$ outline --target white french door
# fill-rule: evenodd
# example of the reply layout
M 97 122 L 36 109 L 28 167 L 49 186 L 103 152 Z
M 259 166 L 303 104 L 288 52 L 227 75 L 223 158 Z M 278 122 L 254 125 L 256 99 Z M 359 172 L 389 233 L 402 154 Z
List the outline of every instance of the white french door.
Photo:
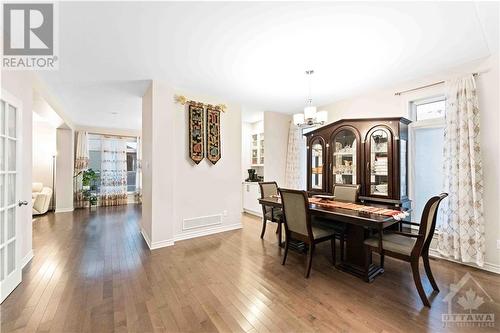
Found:
M 21 281 L 22 276 L 21 272 L 19 234 L 19 223 L 18 210 L 20 206 L 27 203 L 19 201 L 19 189 L 21 182 L 21 165 L 20 161 L 21 153 L 21 111 L 20 102 L 3 90 L 0 100 L 0 304 L 12 292 Z

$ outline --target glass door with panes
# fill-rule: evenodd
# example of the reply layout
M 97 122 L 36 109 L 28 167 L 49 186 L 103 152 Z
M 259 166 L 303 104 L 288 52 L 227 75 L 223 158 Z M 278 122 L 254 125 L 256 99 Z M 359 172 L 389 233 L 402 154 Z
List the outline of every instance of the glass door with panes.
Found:
M 10 96 L 6 92 L 2 91 L 0 115 L 0 302 L 2 302 L 14 289 L 21 281 L 21 270 L 19 256 L 18 225 L 18 210 L 19 206 L 28 204 L 25 202 L 18 202 L 18 190 L 20 183 L 20 132 L 20 113 L 19 104 Z
M 324 175 L 325 169 L 324 170 L 325 156 L 324 142 L 321 138 L 317 138 L 312 140 L 310 148 L 311 151 L 310 156 L 310 166 L 311 170 L 310 173 L 311 177 L 310 182 L 310 191 L 318 191 L 322 192 L 325 191 L 325 179 Z
M 333 184 L 358 184 L 357 173 L 357 168 L 358 162 L 357 158 L 358 150 L 358 146 L 356 136 L 353 131 L 347 129 L 343 129 L 333 136 L 333 142 L 332 170 L 333 176 Z
M 369 195 L 374 196 L 388 197 L 390 194 L 391 164 L 392 166 L 391 155 L 392 134 L 386 128 L 378 128 L 370 132 L 368 139 L 368 164 L 367 171 L 369 179 L 368 185 Z

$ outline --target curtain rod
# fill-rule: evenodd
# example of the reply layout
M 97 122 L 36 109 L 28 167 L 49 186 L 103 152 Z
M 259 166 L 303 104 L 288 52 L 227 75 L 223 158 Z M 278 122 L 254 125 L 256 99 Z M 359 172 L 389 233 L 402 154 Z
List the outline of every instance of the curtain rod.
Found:
M 444 79 L 443 81 L 441 81 L 418 87 L 402 91 L 398 92 L 395 93 L 396 96 L 400 96 L 402 94 L 406 93 L 423 89 L 434 86 L 438 85 L 443 84 L 445 83 Z M 479 75 L 479 73 L 473 73 L 472 75 L 475 77 Z
M 106 137 L 115 137 L 123 139 L 124 138 L 133 138 L 137 139 L 138 136 L 124 135 L 119 135 L 107 134 L 91 132 L 86 132 L 91 135 L 96 135 Z

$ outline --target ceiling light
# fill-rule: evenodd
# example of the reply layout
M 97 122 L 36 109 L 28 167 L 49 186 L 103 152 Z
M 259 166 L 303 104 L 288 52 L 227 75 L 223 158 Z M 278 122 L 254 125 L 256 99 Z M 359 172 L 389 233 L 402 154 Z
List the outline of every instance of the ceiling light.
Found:
M 327 111 L 321 111 L 317 112 L 317 108 L 313 105 L 312 101 L 311 84 L 312 78 L 312 74 L 314 74 L 314 70 L 307 70 L 305 73 L 309 80 L 309 89 L 308 98 L 303 113 L 293 115 L 293 120 L 295 125 L 302 127 L 309 127 L 317 125 L 322 125 L 326 122 L 327 118 Z

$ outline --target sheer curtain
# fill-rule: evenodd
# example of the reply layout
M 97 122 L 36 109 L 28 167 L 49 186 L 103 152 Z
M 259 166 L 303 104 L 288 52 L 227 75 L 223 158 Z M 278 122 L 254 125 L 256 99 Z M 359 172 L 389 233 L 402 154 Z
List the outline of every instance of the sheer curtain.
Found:
M 101 179 L 100 196 L 100 206 L 110 206 L 127 204 L 127 170 L 126 147 L 126 141 L 118 138 L 102 138 L 101 143 L 101 168 L 100 175 Z
M 85 206 L 85 201 L 83 195 L 82 176 L 82 172 L 88 169 L 89 159 L 88 132 L 81 131 L 77 132 L 76 143 L 75 165 L 74 166 L 75 171 L 74 182 L 74 205 L 77 209 Z
M 305 138 L 302 134 L 302 130 L 291 121 L 288 136 L 288 142 L 286 163 L 285 176 L 285 188 L 304 190 L 306 186 L 305 183 L 306 165 L 305 142 Z
M 483 180 L 480 143 L 480 114 L 474 77 L 470 75 L 447 83 L 447 99 L 446 124 L 444 138 L 444 160 L 443 171 L 445 191 L 449 193 L 448 200 L 444 201 L 443 217 L 439 228 L 441 232 L 438 237 L 438 249 L 441 254 L 463 262 L 471 262 L 480 266 L 484 265 L 485 243 L 483 208 Z

